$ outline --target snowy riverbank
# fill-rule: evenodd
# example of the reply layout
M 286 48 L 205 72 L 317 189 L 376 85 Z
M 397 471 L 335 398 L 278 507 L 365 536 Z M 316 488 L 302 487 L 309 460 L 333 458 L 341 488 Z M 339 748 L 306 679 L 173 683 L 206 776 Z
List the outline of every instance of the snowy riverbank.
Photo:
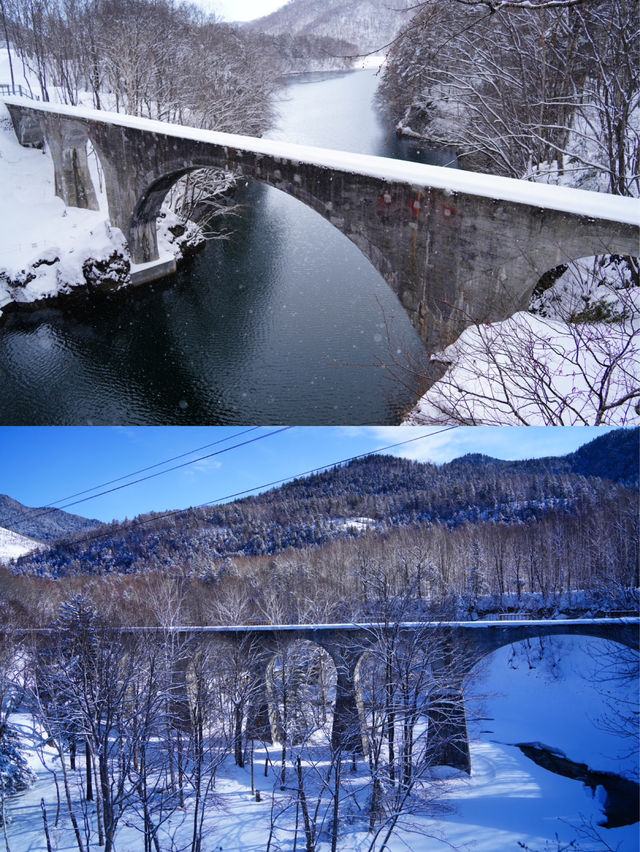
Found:
M 5 106 L 0 104 L 0 183 L 3 187 L 0 203 L 0 219 L 2 226 L 0 237 L 0 311 L 9 304 L 36 304 L 70 293 L 75 289 L 94 286 L 117 288 L 130 284 L 131 258 L 122 232 L 109 224 L 106 200 L 95 156 L 90 158 L 93 181 L 99 196 L 100 210 L 93 211 L 67 207 L 55 194 L 53 164 L 48 152 L 20 146 L 16 138 Z M 167 209 L 159 230 L 159 245 L 161 254 L 181 258 L 184 246 L 195 246 L 202 240 L 195 225 L 176 240 L 170 230 L 180 224 L 178 218 Z
M 527 759 L 516 744 L 538 742 L 562 751 L 572 760 L 586 763 L 593 769 L 637 777 L 637 751 L 622 757 L 629 740 L 604 723 L 618 703 L 637 698 L 637 685 L 632 679 L 618 685 L 600 676 L 612 663 L 615 646 L 601 640 L 563 637 L 556 640 L 521 642 L 488 656 L 467 707 L 471 738 L 472 776 L 443 770 L 437 801 L 427 814 L 416 796 L 414 807 L 408 807 L 387 848 L 392 851 L 441 852 L 452 847 L 469 852 L 514 852 L 519 849 L 543 852 L 569 847 L 589 852 L 610 848 L 622 852 L 637 850 L 637 824 L 616 828 L 603 828 L 603 790 L 591 791 L 580 782 L 554 774 Z M 252 795 L 249 769 L 235 767 L 229 758 L 218 768 L 214 796 L 205 813 L 206 849 L 232 852 L 265 850 L 272 816 L 276 822 L 271 848 L 293 849 L 296 812 L 292 771 L 290 789 L 280 790 L 278 747 L 268 747 L 272 767 L 264 776 L 265 748 L 255 746 L 255 782 L 262 795 L 259 803 Z M 59 759 L 33 728 L 29 714 L 16 714 L 12 719 L 28 747 L 27 758 L 38 779 L 29 790 L 8 800 L 8 836 L 12 852 L 29 852 L 45 848 L 40 800 L 44 800 L 55 849 L 76 849 L 65 804 L 56 818 L 55 776 L 60 776 Z M 350 852 L 380 849 L 366 829 L 367 767 L 361 759 L 355 773 L 344 767 L 340 849 Z M 168 851 L 189 843 L 191 801 L 187 797 L 186 808 L 177 810 L 160 828 L 160 848 Z M 124 851 L 142 848 L 142 817 L 132 801 L 120 821 L 116 847 Z M 81 801 L 83 766 L 69 775 L 74 806 L 85 828 L 95 840 L 95 805 Z M 330 847 L 327 834 L 321 832 L 317 850 L 327 852 Z M 314 800 L 317 790 L 310 773 L 308 795 Z M 298 849 L 305 841 L 300 820 Z
M 0 199 L 0 312 L 10 304 L 35 305 L 69 293 L 78 288 L 95 287 L 119 288 L 130 284 L 131 260 L 123 233 L 110 225 L 105 191 L 97 156 L 90 152 L 89 165 L 100 208 L 96 211 L 67 207 L 55 193 L 53 162 L 47 151 L 22 147 L 18 142 L 6 107 L 0 103 L 0 184 L 3 188 Z M 187 227 L 166 207 L 157 233 L 161 256 L 181 258 L 184 252 L 197 247 L 203 240 L 197 226 L 189 222 Z M 0 48 L 0 82 L 9 79 L 7 51 Z M 28 79 L 17 74 L 15 83 L 29 90 Z M 55 89 L 51 89 L 52 99 L 55 100 Z M 171 230 L 181 234 L 178 239 Z

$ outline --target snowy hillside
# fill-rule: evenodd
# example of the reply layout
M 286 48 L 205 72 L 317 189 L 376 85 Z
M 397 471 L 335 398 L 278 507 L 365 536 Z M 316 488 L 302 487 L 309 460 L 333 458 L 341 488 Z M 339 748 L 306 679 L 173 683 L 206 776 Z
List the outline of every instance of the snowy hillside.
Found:
M 296 550 L 305 562 L 315 550 L 321 563 L 315 591 L 319 591 L 331 559 L 321 549 L 331 543 L 352 539 L 354 550 L 378 540 L 386 542 L 394 529 L 400 537 L 415 536 L 421 547 L 434 547 L 433 561 L 439 560 L 438 537 L 446 534 L 448 562 L 460 568 L 461 590 L 466 586 L 462 567 L 479 558 L 473 547 L 486 548 L 485 581 L 494 584 L 494 555 L 499 564 L 505 560 L 499 530 L 509 528 L 509 539 L 515 548 L 514 563 L 544 551 L 547 568 L 558 567 L 554 582 L 577 559 L 576 571 L 583 571 L 590 560 L 584 543 L 591 540 L 586 528 L 596 522 L 593 574 L 584 579 L 589 587 L 600 584 L 601 559 L 604 551 L 617 572 L 635 561 L 625 537 L 635 541 L 631 520 L 638 498 L 633 486 L 638 469 L 638 430 L 619 430 L 598 438 L 572 456 L 516 462 L 499 461 L 482 457 L 466 457 L 441 466 L 376 455 L 293 481 L 255 496 L 220 505 L 188 509 L 166 516 L 150 514 L 108 528 L 100 538 L 79 539 L 20 560 L 17 573 L 61 577 L 89 570 L 93 574 L 125 574 L 183 565 L 192 574 L 210 578 L 228 573 L 227 560 L 249 557 L 271 557 L 289 550 L 288 561 Z M 340 576 L 344 580 L 350 570 L 357 571 L 358 559 L 350 567 L 346 552 L 340 545 Z M 568 552 L 548 547 L 560 527 Z M 454 578 L 448 566 L 445 581 L 449 593 L 453 591 Z M 625 529 L 623 549 L 616 558 L 620 529 Z M 346 607 L 345 598 L 328 591 L 328 597 Z M 291 577 L 282 575 L 288 594 L 292 594 Z M 276 572 L 269 566 L 269 585 L 276 584 Z M 576 572 L 566 581 L 575 586 Z M 611 573 L 601 582 L 610 585 Z
M 24 555 L 38 548 L 42 545 L 33 539 L 27 537 L 6 528 L 0 526 L 0 563 L 6 562 Z
M 274 13 L 251 23 L 250 28 L 255 31 L 277 34 L 290 32 L 299 35 L 327 36 L 354 42 L 362 53 L 382 50 L 406 23 L 415 9 L 415 3 L 410 0 L 318 0 L 293 0 Z
M 26 506 L 6 495 L 0 494 L 0 527 L 19 535 L 40 542 L 52 542 L 77 532 L 95 529 L 101 522 L 51 507 L 40 508 Z
M 466 698 L 471 744 L 471 776 L 444 768 L 432 770 L 405 804 L 397 827 L 386 847 L 391 852 L 444 852 L 453 848 L 470 852 L 550 852 L 565 849 L 599 852 L 606 849 L 628 852 L 637 851 L 637 813 L 632 802 L 625 805 L 629 824 L 605 828 L 605 790 L 554 773 L 533 763 L 517 746 L 521 743 L 541 743 L 596 771 L 618 773 L 624 778 L 637 778 L 637 747 L 629 751 L 624 732 L 605 725 L 612 708 L 623 705 L 637 693 L 637 683 L 623 676 L 611 682 L 601 677 L 615 657 L 615 645 L 596 639 L 560 637 L 554 641 L 518 643 L 489 655 Z M 203 849 L 236 852 L 282 849 L 305 848 L 301 817 L 296 825 L 294 769 L 286 789 L 280 785 L 280 747 L 255 741 L 255 774 L 234 765 L 231 754 L 215 766 L 215 791 L 206 790 L 202 829 Z M 25 712 L 11 716 L 37 780 L 28 792 L 7 798 L 8 840 L 14 852 L 46 848 L 40 812 L 46 808 L 52 823 L 57 801 L 54 776 L 61 762 L 50 742 L 43 743 L 40 730 Z M 381 851 L 382 842 L 367 831 L 367 798 L 370 792 L 367 763 L 360 756 L 354 769 L 344 767 L 341 783 L 338 848 L 347 852 Z M 325 782 L 323 794 L 317 780 L 325 777 L 329 756 L 320 729 L 311 744 L 288 749 L 291 766 L 300 754 L 308 800 L 322 802 L 313 818 L 319 832 L 317 852 L 330 850 L 330 795 Z M 167 809 L 157 827 L 159 849 L 190 848 L 195 795 L 186 784 L 184 808 Z M 142 848 L 142 812 L 133 793 L 125 799 L 116 839 L 117 849 L 132 850 Z M 88 841 L 98 839 L 94 806 L 83 798 L 84 762 L 79 761 L 76 770 L 67 769 L 71 794 L 69 808 L 83 818 Z M 67 809 L 61 808 L 55 829 L 56 848 L 75 849 Z M 258 802 L 251 791 L 252 782 L 260 793 Z

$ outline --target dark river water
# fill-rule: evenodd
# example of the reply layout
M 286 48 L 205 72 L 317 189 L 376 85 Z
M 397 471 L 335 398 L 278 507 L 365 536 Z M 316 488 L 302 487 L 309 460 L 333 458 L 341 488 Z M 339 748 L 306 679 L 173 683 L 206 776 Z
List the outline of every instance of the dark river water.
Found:
M 0 329 L 0 423 L 5 424 L 371 424 L 394 423 L 415 400 L 418 391 L 395 379 L 383 365 L 393 359 L 417 361 L 423 357 L 422 345 L 391 290 L 354 245 L 315 212 L 280 191 L 253 182 L 239 192 L 245 207 L 231 240 L 210 242 L 203 252 L 186 261 L 174 278 L 113 294 L 93 294 L 62 302 L 56 308 L 11 314 Z M 268 136 L 332 148 L 447 163 L 446 154 L 433 155 L 384 131 L 371 104 L 377 81 L 374 70 L 297 77 L 283 93 L 280 123 Z

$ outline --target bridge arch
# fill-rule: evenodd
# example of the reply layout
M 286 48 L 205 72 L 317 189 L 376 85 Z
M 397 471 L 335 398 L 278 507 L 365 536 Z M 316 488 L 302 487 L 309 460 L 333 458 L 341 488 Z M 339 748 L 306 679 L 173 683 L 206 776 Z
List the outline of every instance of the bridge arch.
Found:
M 74 196 L 74 184 L 80 181 L 79 204 L 83 206 L 85 171 L 81 156 L 66 156 L 78 149 L 77 138 L 88 135 L 103 161 L 111 221 L 129 240 L 135 265 L 158 261 L 156 237 L 146 220 L 154 210 L 166 176 L 194 168 L 212 166 L 259 180 L 295 195 L 330 221 L 360 248 L 393 290 L 430 353 L 452 343 L 468 325 L 499 321 L 528 306 L 531 293 L 541 275 L 566 260 L 596 253 L 638 255 L 638 217 L 636 200 L 536 184 L 534 191 L 526 182 L 434 167 L 199 130 L 81 108 L 23 102 L 9 97 L 6 101 L 19 139 L 25 122 L 38 118 L 44 135 L 55 139 L 52 150 L 58 145 L 56 172 L 66 178 L 59 183 L 66 202 Z M 149 267 L 133 274 L 154 277 Z
M 467 645 L 469 665 L 473 666 L 485 656 L 502 647 L 524 640 L 556 635 L 587 636 L 603 639 L 617 643 L 636 651 L 640 650 L 640 635 L 638 631 L 638 622 L 636 618 L 606 619 L 589 619 L 512 621 L 492 622 L 476 622 L 454 630 L 454 634 Z
M 472 670 L 472 676 L 487 665 L 483 680 L 464 697 L 470 709 L 469 718 L 475 718 L 474 738 L 487 738 L 511 745 L 538 742 L 551 749 L 565 750 L 568 758 L 584 761 L 586 755 L 570 746 L 588 742 L 596 735 L 604 740 L 598 762 L 592 769 L 619 771 L 615 749 L 627 753 L 631 736 L 635 739 L 638 717 L 624 719 L 624 708 L 637 708 L 638 643 L 598 635 L 557 632 L 503 644 L 482 657 Z M 627 767 L 637 769 L 631 754 Z
M 400 303 L 399 307 L 405 310 L 394 284 L 398 276 L 389 257 L 378 248 L 364 229 L 354 229 L 332 202 L 313 193 L 295 173 L 287 179 L 279 168 L 240 162 L 234 163 L 232 168 L 225 156 L 213 155 L 186 162 L 180 159 L 166 164 L 161 173 L 150 173 L 145 176 L 143 185 L 135 199 L 130 219 L 123 229 L 128 240 L 133 257 L 139 262 L 146 263 L 158 256 L 157 233 L 157 222 L 164 199 L 173 186 L 185 175 L 203 169 L 213 169 L 230 173 L 237 179 L 242 178 L 277 190 L 295 199 L 319 215 L 352 243 L 388 285 Z M 383 215 L 372 200 L 364 198 L 360 200 L 358 213 L 378 217 Z
M 335 705 L 337 674 L 336 666 L 329 653 L 320 645 L 304 638 L 280 644 L 268 661 L 265 672 L 266 691 L 272 740 L 281 744 L 285 749 L 287 745 L 299 745 L 307 742 L 319 734 L 330 740 Z

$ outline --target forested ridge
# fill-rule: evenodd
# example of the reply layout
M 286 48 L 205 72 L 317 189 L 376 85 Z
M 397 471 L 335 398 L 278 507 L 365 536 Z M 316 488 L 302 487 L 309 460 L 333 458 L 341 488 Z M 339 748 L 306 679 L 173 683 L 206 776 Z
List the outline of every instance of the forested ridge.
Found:
M 577 589 L 591 589 L 604 596 L 638 585 L 638 430 L 619 430 L 600 437 L 569 456 L 509 463 L 474 454 L 439 466 L 386 456 L 369 456 L 226 505 L 146 515 L 66 538 L 12 563 L 13 585 L 34 577 L 77 589 L 93 584 L 105 589 L 112 583 L 140 588 L 140 578 L 186 583 L 192 596 L 189 620 L 211 621 L 215 607 L 230 605 L 240 620 L 263 619 L 274 605 L 285 619 L 304 620 L 319 609 L 328 617 L 346 617 L 362 604 L 357 591 L 363 566 L 379 565 L 391 576 L 407 571 L 407 561 L 424 566 L 424 588 L 416 597 L 461 598 L 468 604 L 483 595 L 540 595 L 545 599 Z M 606 464 L 608 478 L 592 475 Z
M 76 532 L 94 529 L 102 524 L 98 520 L 90 519 L 54 508 L 34 508 L 26 506 L 6 495 L 0 494 L 0 527 L 11 530 L 25 536 L 44 542 L 52 542 L 65 536 Z

